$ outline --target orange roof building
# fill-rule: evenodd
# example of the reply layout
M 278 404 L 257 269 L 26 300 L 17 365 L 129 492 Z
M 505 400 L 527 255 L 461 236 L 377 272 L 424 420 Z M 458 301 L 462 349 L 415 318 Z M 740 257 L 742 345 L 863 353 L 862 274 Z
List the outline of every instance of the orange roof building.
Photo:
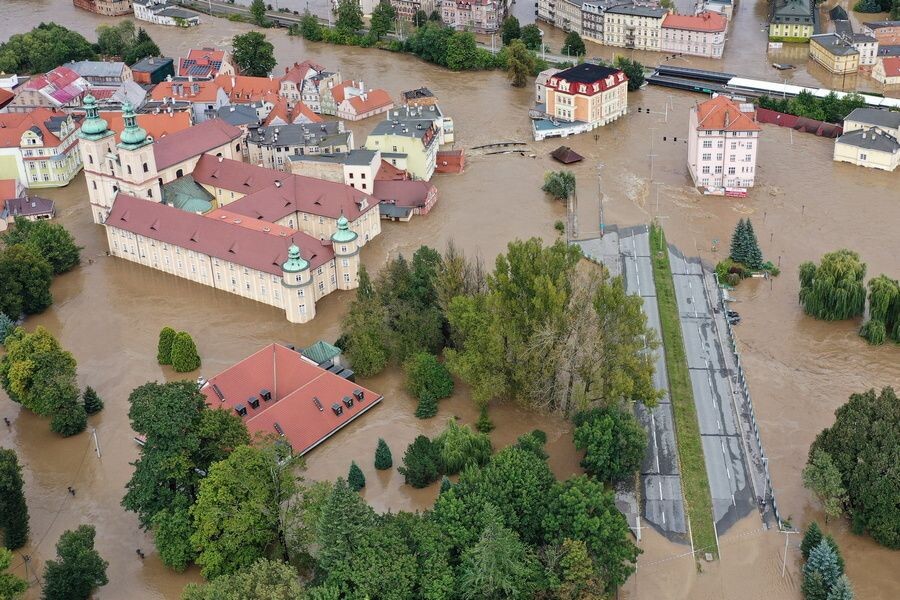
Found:
M 761 129 L 756 120 L 755 107 L 751 104 L 738 104 L 726 96 L 718 95 L 691 108 L 689 117 L 688 164 L 695 185 L 711 192 L 745 196 L 747 189 L 753 186 L 755 179 L 757 154 Z
M 263 122 L 264 125 L 282 125 L 295 124 L 318 123 L 325 121 L 301 101 L 297 101 L 291 108 L 286 99 L 280 98 L 274 105 L 272 109 Z
M 237 73 L 231 61 L 231 56 L 225 51 L 212 48 L 190 49 L 187 57 L 179 58 L 176 72 L 179 77 L 199 79 L 210 79 L 222 74 L 231 75 Z
M 662 22 L 661 28 L 660 51 L 717 58 L 722 58 L 726 39 L 727 18 L 720 13 L 708 11 L 693 15 L 683 15 L 672 13 L 666 14 Z
M 220 108 L 229 104 L 229 97 L 225 90 L 213 80 L 196 80 L 192 81 L 176 80 L 162 82 L 156 85 L 151 94 L 151 100 L 165 104 L 180 102 L 190 102 L 194 122 L 199 123 L 206 120 Z
M 0 179 L 17 179 L 29 188 L 60 187 L 68 184 L 82 168 L 81 159 L 78 150 L 77 125 L 70 114 L 48 108 L 37 108 L 27 112 L 0 113 Z
M 223 89 L 232 104 L 247 104 L 266 101 L 274 104 L 279 98 L 280 80 L 264 77 L 260 77 L 233 75 L 219 75 L 212 81 Z
M 171 134 L 187 129 L 192 126 L 190 113 L 181 111 L 169 113 L 158 113 L 136 114 L 137 125 L 147 131 L 147 134 L 155 140 L 161 139 Z M 116 132 L 116 143 L 120 141 L 121 134 L 125 127 L 123 112 L 101 112 L 100 116 L 107 121 L 110 130 Z

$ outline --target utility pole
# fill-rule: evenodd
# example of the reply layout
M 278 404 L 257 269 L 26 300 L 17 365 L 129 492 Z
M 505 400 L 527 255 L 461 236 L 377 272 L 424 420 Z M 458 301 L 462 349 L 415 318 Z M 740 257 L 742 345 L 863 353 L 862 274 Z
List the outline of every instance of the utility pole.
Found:
M 783 530 L 780 531 L 786 535 L 785 540 L 785 546 L 783 558 L 782 577 L 783 578 L 785 577 L 786 565 L 786 558 L 788 547 L 789 535 L 799 533 L 798 531 L 788 530 Z
M 653 141 L 655 130 L 655 128 L 651 128 L 650 131 L 651 135 L 650 144 L 650 152 L 649 156 L 650 160 L 650 181 L 653 182 L 653 160 L 655 156 L 653 152 Z
M 600 234 L 601 238 L 605 235 L 605 231 L 604 214 L 602 184 L 601 181 L 601 170 L 604 165 L 598 162 L 597 167 L 598 189 L 599 208 L 600 230 Z
M 654 184 L 653 184 L 656 188 L 656 211 L 655 211 L 658 216 L 659 213 L 659 192 L 660 186 L 663 184 L 660 182 L 654 182 Z
M 101 454 L 101 450 L 98 437 L 97 435 L 96 428 L 92 428 L 92 434 L 95 445 L 95 449 L 99 460 L 100 459 L 102 458 Z

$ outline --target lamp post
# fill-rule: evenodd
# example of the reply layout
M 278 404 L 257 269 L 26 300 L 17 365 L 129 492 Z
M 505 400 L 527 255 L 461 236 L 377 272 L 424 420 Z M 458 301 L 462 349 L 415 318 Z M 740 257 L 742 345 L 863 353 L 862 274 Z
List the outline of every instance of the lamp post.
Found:
M 546 61 L 546 47 L 544 43 L 544 32 L 542 29 L 538 28 L 539 34 L 541 38 L 542 56 L 542 60 Z

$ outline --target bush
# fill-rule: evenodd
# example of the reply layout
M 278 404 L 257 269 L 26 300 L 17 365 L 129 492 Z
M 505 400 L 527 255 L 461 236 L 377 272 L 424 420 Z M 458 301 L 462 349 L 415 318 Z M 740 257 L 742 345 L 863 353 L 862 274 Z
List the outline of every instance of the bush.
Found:
M 576 186 L 576 180 L 574 174 L 570 171 L 561 170 L 548 172 L 545 176 L 544 183 L 541 190 L 550 195 L 555 199 L 565 201 L 575 194 Z
M 476 428 L 479 432 L 484 433 L 490 433 L 495 427 L 488 414 L 488 410 L 486 406 L 483 406 L 481 409 L 478 421 L 476 423 Z
M 440 475 L 440 461 L 439 448 L 426 436 L 420 435 L 408 446 L 403 459 L 403 465 L 398 470 L 405 478 L 405 482 L 415 488 L 424 488 L 437 480 Z
M 194 371 L 198 369 L 201 365 L 201 361 L 194 343 L 190 335 L 185 332 L 180 332 L 175 335 L 172 345 L 171 356 L 173 370 L 177 372 L 182 373 Z
M 159 335 L 157 359 L 159 365 L 172 365 L 172 360 L 171 355 L 173 342 L 176 335 L 176 331 L 170 327 L 164 327 L 161 331 Z
M 490 439 L 487 434 L 473 432 L 468 425 L 459 426 L 452 418 L 442 433 L 434 440 L 434 444 L 439 448 L 440 466 L 443 474 L 454 474 L 458 473 L 468 466 L 483 466 L 490 458 L 492 449 Z
M 84 406 L 74 403 L 60 409 L 54 413 L 51 419 L 50 427 L 52 431 L 64 437 L 69 437 L 77 434 L 85 430 L 87 423 L 87 414 Z
M 574 420 L 576 427 L 574 437 L 575 447 L 586 452 L 580 464 L 588 473 L 607 483 L 614 484 L 631 477 L 638 469 L 643 458 L 647 443 L 646 433 L 632 414 L 616 408 L 598 408 L 576 414 Z
M 554 225 L 555 230 L 560 234 L 563 234 L 565 231 L 565 225 L 563 221 L 561 220 L 557 220 Z
M 348 475 L 348 486 L 355 491 L 358 491 L 365 487 L 365 477 L 362 471 L 354 460 L 351 464 Z
M 382 470 L 390 469 L 393 463 L 391 450 L 384 439 L 379 438 L 375 454 L 375 469 Z
M 421 401 L 427 398 L 434 401 L 448 397 L 452 394 L 454 386 L 453 380 L 445 366 L 437 360 L 436 356 L 425 352 L 419 352 L 410 357 L 404 365 L 407 377 L 407 387 L 410 393 Z
M 431 418 L 437 415 L 438 411 L 438 407 L 437 400 L 430 394 L 426 393 L 418 402 L 415 413 L 416 418 L 423 419 Z
M 4 313 L 0 312 L 0 345 L 3 345 L 8 335 L 10 335 L 16 326 L 12 319 Z
M 536 429 L 531 432 L 517 437 L 516 447 L 533 453 L 545 460 L 550 457 L 544 449 L 547 439 L 546 432 Z
M 92 387 L 87 386 L 83 394 L 83 404 L 85 412 L 90 416 L 99 412 L 105 407 L 97 392 Z

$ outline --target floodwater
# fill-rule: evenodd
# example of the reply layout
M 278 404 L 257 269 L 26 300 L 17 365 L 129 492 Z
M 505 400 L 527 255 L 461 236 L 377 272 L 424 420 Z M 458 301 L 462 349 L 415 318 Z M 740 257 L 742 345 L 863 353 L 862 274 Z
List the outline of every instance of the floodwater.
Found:
M 652 108 L 651 115 L 635 112 L 603 129 L 565 141 L 588 159 L 573 169 L 578 179 L 578 234 L 586 237 L 599 230 L 598 164 L 605 222 L 632 225 L 658 216 L 681 251 L 715 261 L 714 240 L 723 253 L 737 218 L 751 215 L 765 255 L 782 266 L 783 275 L 771 282 L 747 281 L 736 292 L 744 322 L 736 329 L 781 512 L 800 526 L 823 517 L 815 501 L 801 486 L 800 474 L 809 444 L 851 392 L 889 385 L 900 386 L 900 347 L 869 348 L 856 334 L 858 323 L 820 323 L 805 317 L 797 304 L 797 265 L 841 246 L 859 250 L 872 276 L 882 272 L 897 276 L 899 204 L 898 176 L 831 162 L 832 141 L 764 125 L 760 148 L 758 185 L 745 200 L 701 196 L 691 188 L 685 165 L 688 108 L 701 96 L 649 87 L 630 96 L 631 107 Z M 42 569 L 62 531 L 86 522 L 97 525 L 97 547 L 109 563 L 109 584 L 97 592 L 97 598 L 177 598 L 184 583 L 200 579 L 196 569 L 178 575 L 162 567 L 135 517 L 118 506 L 137 451 L 127 419 L 127 394 L 146 380 L 174 379 L 177 375 L 155 364 L 156 335 L 164 324 L 188 331 L 195 337 L 209 377 L 272 340 L 304 345 L 319 339 L 335 340 L 352 294 L 334 293 L 317 305 L 317 318 L 308 325 L 288 325 L 280 311 L 107 257 L 102 230 L 91 223 L 82 177 L 66 188 L 41 193 L 56 200 L 60 218 L 84 248 L 84 265 L 53 282 L 54 306 L 25 325 L 46 325 L 78 359 L 80 384 L 97 388 L 107 408 L 93 419 L 103 456 L 98 460 L 88 433 L 63 441 L 49 432 L 47 422 L 0 398 L 0 414 L 13 420 L 12 428 L 0 428 L 0 446 L 16 448 L 24 465 L 32 531 L 31 546 L 16 555 L 16 572 L 24 575 L 23 553 Z M 471 154 L 465 174 L 437 176 L 440 199 L 432 214 L 408 223 L 388 223 L 362 256 L 373 272 L 390 256 L 412 252 L 422 243 L 441 249 L 451 238 L 470 255 L 481 254 L 489 264 L 511 239 L 536 236 L 554 240 L 553 222 L 566 219 L 563 206 L 548 201 L 539 190 L 544 172 L 555 167 L 546 155 L 560 142 L 528 143 L 530 156 Z M 377 51 L 312 44 L 271 30 L 280 68 L 308 57 L 392 93 L 427 84 L 456 123 L 457 146 L 466 148 L 501 140 L 531 140 L 527 114 L 533 91 L 511 89 L 502 73 L 451 73 L 406 56 Z M 761 531 L 758 516 L 750 514 L 720 539 L 722 560 L 697 571 L 684 546 L 669 542 L 651 530 L 644 530 L 638 574 L 623 589 L 628 598 L 799 598 L 798 552 L 789 549 L 785 579 L 780 578 L 784 535 Z M 379 407 L 309 455 L 307 478 L 331 479 L 344 474 L 355 459 L 367 474 L 366 498 L 379 510 L 421 509 L 431 505 L 437 489 L 412 490 L 397 472 L 375 472 L 371 462 L 378 436 L 387 439 L 398 464 L 406 446 L 418 433 L 435 434 L 451 415 L 470 423 L 477 417 L 464 387 L 442 403 L 439 416 L 427 422 L 418 421 L 396 369 L 365 382 L 387 398 Z M 843 522 L 830 525 L 842 548 L 860 599 L 886 600 L 900 597 L 897 555 L 849 532 Z M 501 404 L 492 408 L 494 446 L 502 447 L 536 426 L 548 432 L 551 467 L 560 478 L 579 471 L 568 423 Z M 764 3 L 741 2 L 725 61 L 691 60 L 690 65 L 775 79 L 764 53 Z M 95 26 L 113 21 L 73 8 L 67 0 L 2 0 L 0 18 L 22 30 L 52 19 L 92 37 Z M 178 57 L 194 46 L 227 45 L 234 34 L 250 30 L 248 26 L 215 19 L 188 31 L 149 26 L 148 30 L 166 54 Z M 816 72 L 803 67 L 786 75 L 797 83 L 816 84 Z M 371 120 L 352 125 L 359 141 L 375 124 Z M 636 53 L 637 59 L 656 63 L 661 55 Z M 145 562 L 134 556 L 138 547 L 147 553 Z M 78 491 L 74 498 L 65 493 L 69 484 Z M 612 53 L 592 45 L 591 54 Z M 40 596 L 36 582 L 29 597 Z

